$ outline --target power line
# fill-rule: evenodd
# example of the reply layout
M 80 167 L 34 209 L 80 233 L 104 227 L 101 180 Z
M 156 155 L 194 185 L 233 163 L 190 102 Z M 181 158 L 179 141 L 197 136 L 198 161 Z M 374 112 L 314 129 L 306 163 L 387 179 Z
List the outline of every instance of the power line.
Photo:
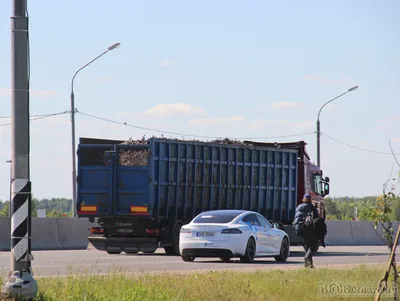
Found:
M 363 151 L 377 154 L 390 155 L 400 155 L 400 153 L 395 153 L 383 152 L 372 150 L 370 150 L 358 147 L 344 142 L 334 138 L 326 134 L 322 133 L 321 134 L 321 135 L 326 137 L 341 144 L 345 145 L 352 148 Z
M 121 122 L 82 112 L 81 112 L 76 109 L 76 113 L 78 113 L 91 118 L 100 120 L 115 124 L 121 125 L 134 128 L 167 134 L 200 138 L 216 139 L 220 139 L 222 137 L 212 136 L 204 136 L 184 133 L 172 132 L 149 128 L 131 124 L 125 122 Z M 388 155 L 400 155 L 400 153 L 393 153 L 371 150 L 352 145 L 332 137 L 326 134 L 321 132 L 321 135 L 336 142 L 349 147 L 366 152 L 377 154 Z M 304 136 L 308 135 L 315 134 L 315 132 L 308 132 L 306 133 L 301 133 L 297 134 L 276 136 L 264 137 L 241 137 L 233 138 L 231 139 L 246 140 L 262 140 L 280 138 L 286 138 L 291 137 Z M 32 115 L 30 120 L 33 121 L 71 113 L 69 109 L 68 111 L 64 111 L 55 113 L 44 114 Z M 11 125 L 13 123 L 6 123 L 4 124 L 0 124 L 0 127 Z M 10 117 L 0 117 L 0 119 L 12 118 Z
M 148 128 L 140 126 L 129 124 L 125 122 L 121 122 L 105 118 L 90 114 L 78 111 L 77 112 L 77 113 L 96 119 L 104 121 L 111 123 L 130 127 L 149 131 L 175 135 L 193 137 L 199 138 L 218 139 L 222 137 L 210 136 L 205 136 L 183 133 L 179 133 L 166 131 L 155 129 Z M 236 137 L 232 139 L 245 140 L 262 140 L 267 139 L 282 138 L 299 136 L 303 136 L 313 134 L 316 132 L 307 132 L 309 133 L 304 133 L 288 135 L 277 136 L 267 137 Z M 228 137 L 223 137 L 226 138 L 230 138 Z
M 30 119 L 30 121 L 33 121 L 48 118 L 55 116 L 62 115 L 72 112 L 70 111 L 65 111 L 61 112 L 48 114 L 38 115 L 37 114 L 36 117 Z M 4 124 L 0 124 L 0 127 L 11 125 L 13 123 L 6 123 Z M 32 117 L 36 115 L 34 115 L 30 116 Z
M 50 114 L 41 114 L 31 115 L 29 116 L 33 118 L 35 117 L 39 117 L 51 115 L 53 113 L 48 113 Z M 13 117 L 11 116 L 0 116 L 0 119 L 10 119 Z

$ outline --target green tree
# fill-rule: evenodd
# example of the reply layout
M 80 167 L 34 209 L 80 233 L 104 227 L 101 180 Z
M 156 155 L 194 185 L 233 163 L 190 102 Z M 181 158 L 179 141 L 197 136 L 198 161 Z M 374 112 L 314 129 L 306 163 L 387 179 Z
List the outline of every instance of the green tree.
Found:
M 327 216 L 328 219 L 338 219 L 341 215 L 339 210 L 338 210 L 336 202 L 329 198 L 327 198 L 324 203 L 325 205 L 325 209 Z

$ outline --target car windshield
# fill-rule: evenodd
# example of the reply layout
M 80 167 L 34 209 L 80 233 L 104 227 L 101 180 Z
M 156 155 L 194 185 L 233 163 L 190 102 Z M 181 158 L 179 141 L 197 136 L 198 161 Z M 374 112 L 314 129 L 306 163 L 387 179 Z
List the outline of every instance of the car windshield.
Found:
M 230 222 L 240 214 L 242 213 L 240 212 L 206 212 L 201 214 L 193 220 L 193 223 L 228 223 Z

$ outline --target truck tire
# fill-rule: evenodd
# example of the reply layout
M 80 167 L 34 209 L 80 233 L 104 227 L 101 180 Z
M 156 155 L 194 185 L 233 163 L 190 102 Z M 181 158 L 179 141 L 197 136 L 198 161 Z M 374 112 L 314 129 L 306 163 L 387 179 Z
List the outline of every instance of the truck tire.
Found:
M 112 255 L 116 255 L 121 253 L 121 251 L 105 251 L 109 254 Z
M 172 242 L 171 246 L 165 246 L 164 249 L 167 255 L 180 255 L 179 252 L 179 240 L 180 230 L 183 225 L 184 224 L 180 221 L 177 221 L 174 226 L 172 233 Z
M 272 224 L 275 223 L 279 225 L 279 229 L 282 230 L 284 230 L 284 224 L 282 222 L 276 221 L 272 221 L 271 225 Z
M 195 257 L 187 256 L 188 255 L 184 255 L 182 256 L 181 256 L 183 261 L 188 262 L 193 262 L 195 259 Z

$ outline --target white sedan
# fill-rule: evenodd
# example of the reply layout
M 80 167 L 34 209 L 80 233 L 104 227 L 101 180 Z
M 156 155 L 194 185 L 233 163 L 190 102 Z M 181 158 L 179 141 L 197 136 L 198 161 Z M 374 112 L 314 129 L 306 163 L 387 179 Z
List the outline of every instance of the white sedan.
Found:
M 197 257 L 218 257 L 223 261 L 228 261 L 234 257 L 240 257 L 241 262 L 251 262 L 257 257 L 274 257 L 277 262 L 285 262 L 290 254 L 290 245 L 289 238 L 286 232 L 276 228 L 265 218 L 257 212 L 241 210 L 217 210 L 213 211 L 204 212 L 195 217 L 189 224 L 183 226 L 180 231 L 179 248 L 181 256 L 184 261 L 193 261 Z

